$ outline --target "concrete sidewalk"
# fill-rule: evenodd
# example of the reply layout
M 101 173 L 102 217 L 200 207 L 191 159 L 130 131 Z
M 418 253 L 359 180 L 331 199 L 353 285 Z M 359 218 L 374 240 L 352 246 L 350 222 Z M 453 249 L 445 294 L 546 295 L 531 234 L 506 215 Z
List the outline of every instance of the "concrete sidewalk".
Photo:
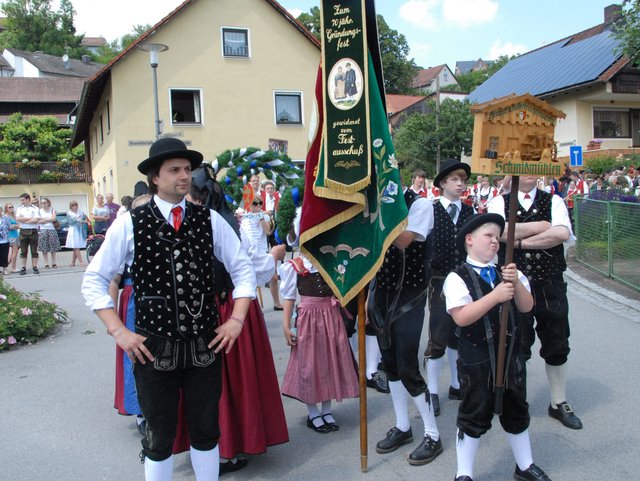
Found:
M 69 322 L 41 342 L 0 354 L 0 467 L 0 479 L 19 481 L 54 481 L 143 480 L 143 468 L 139 462 L 140 440 L 132 418 L 120 416 L 113 410 L 114 344 L 97 317 L 84 306 L 79 291 L 82 272 L 80 268 L 41 269 L 41 275 L 9 276 L 7 282 L 21 290 L 39 292 L 44 298 L 56 302 L 69 313 Z M 528 364 L 528 388 L 532 419 L 530 431 L 535 460 L 555 481 L 582 481 L 636 479 L 640 468 L 640 441 L 633 424 L 640 387 L 631 380 L 627 367 L 639 364 L 640 325 L 616 314 L 617 304 L 601 302 L 574 277 L 568 277 L 572 320 L 569 399 L 586 427 L 580 431 L 569 431 L 547 415 L 548 391 L 543 362 L 536 355 Z M 375 454 L 375 444 L 395 422 L 390 397 L 368 389 L 369 471 L 365 474 L 360 471 L 358 400 L 350 400 L 333 406 L 341 431 L 324 435 L 313 432 L 305 426 L 306 410 L 302 403 L 283 397 L 290 435 L 289 443 L 269 448 L 265 455 L 251 456 L 248 468 L 224 477 L 230 480 L 405 480 L 422 479 L 449 481 L 455 477 L 455 421 L 458 404 L 442 396 L 442 414 L 438 419 L 445 452 L 430 465 L 412 468 L 405 460 L 420 440 L 421 424 L 414 406 L 409 403 L 415 442 L 387 455 Z M 492 430 L 482 439 L 476 467 L 476 481 L 505 480 L 513 478 L 514 461 L 497 419 Z M 263 289 L 264 309 L 278 375 L 281 381 L 290 354 L 281 331 L 281 313 L 273 311 L 268 289 Z M 176 456 L 174 481 L 195 480 L 187 453 Z M 449 373 L 445 368 L 440 385 L 446 390 Z M 57 265 L 69 265 L 61 260 L 71 253 L 63 252 Z M 608 291 L 598 288 L 598 295 L 606 297 Z M 422 345 L 427 345 L 423 329 Z

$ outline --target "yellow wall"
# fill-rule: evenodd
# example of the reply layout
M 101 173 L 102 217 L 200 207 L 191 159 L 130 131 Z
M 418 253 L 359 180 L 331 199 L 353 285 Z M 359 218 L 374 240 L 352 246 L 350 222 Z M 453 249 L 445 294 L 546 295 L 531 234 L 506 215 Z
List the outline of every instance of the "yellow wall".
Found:
M 288 140 L 290 158 L 303 160 L 306 155 L 315 81 L 320 55 L 320 51 L 269 4 L 262 0 L 221 0 L 216 1 L 195 1 L 173 20 L 160 28 L 150 41 L 169 45 L 169 50 L 159 54 L 158 81 L 160 119 L 164 121 L 163 134 L 178 134 L 183 141 L 191 141 L 191 147 L 202 152 L 208 161 L 227 149 L 252 146 L 267 149 L 269 138 Z M 105 140 L 95 154 L 95 146 L 91 145 L 94 184 L 112 169 L 118 182 L 113 192 L 116 199 L 132 193 L 136 182 L 144 179 L 137 171 L 137 164 L 147 156 L 149 145 L 129 146 L 129 141 L 151 141 L 155 138 L 152 72 L 147 51 L 135 50 L 112 68 L 111 81 L 105 90 L 100 107 L 94 115 L 89 132 L 93 137 L 100 113 L 105 111 L 106 96 L 110 99 L 111 132 L 107 135 L 105 126 Z M 170 125 L 170 88 L 202 88 L 203 126 Z M 302 91 L 303 125 L 275 125 L 274 95 L 276 91 Z M 221 45 L 221 26 L 249 28 L 250 59 L 223 59 Z

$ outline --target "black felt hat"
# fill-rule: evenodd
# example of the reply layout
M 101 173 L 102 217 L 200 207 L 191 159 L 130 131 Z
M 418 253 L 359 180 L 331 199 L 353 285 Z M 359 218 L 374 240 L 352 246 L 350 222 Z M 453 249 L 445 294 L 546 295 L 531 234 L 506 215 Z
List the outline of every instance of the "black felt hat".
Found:
M 456 243 L 458 248 L 461 252 L 465 252 L 465 241 L 466 235 L 472 233 L 481 226 L 488 223 L 492 223 L 497 224 L 500 228 L 500 236 L 504 232 L 505 224 L 505 220 L 500 214 L 488 213 L 486 214 L 475 214 L 466 219 L 456 236 Z
M 440 183 L 447 174 L 456 170 L 461 169 L 465 171 L 467 175 L 467 179 L 470 176 L 471 172 L 469 164 L 467 164 L 456 159 L 447 159 L 442 162 L 440 166 L 440 170 L 436 176 L 433 182 L 435 187 L 440 188 Z
M 176 138 L 166 137 L 155 141 L 151 146 L 149 150 L 149 157 L 143 161 L 138 165 L 138 169 L 142 174 L 146 175 L 151 168 L 162 164 L 163 161 L 174 158 L 181 159 L 185 159 L 190 161 L 193 170 L 200 166 L 203 160 L 203 156 L 200 152 L 193 150 L 188 150 L 184 142 Z

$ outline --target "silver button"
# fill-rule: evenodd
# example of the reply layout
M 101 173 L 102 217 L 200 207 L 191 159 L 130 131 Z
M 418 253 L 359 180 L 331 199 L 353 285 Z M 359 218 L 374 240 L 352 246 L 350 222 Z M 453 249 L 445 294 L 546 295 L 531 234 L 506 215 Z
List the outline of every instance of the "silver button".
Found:
M 183 332 L 184 332 L 188 329 L 184 326 L 180 326 L 180 330 Z
M 181 295 L 184 294 L 184 289 L 182 288 L 178 288 L 177 291 L 177 293 Z
M 185 314 L 180 314 L 179 317 L 180 320 L 185 320 L 186 317 Z
M 185 301 L 179 301 L 178 305 L 180 306 L 178 307 L 184 307 L 185 305 Z
M 182 263 L 176 263 L 176 269 L 180 270 L 181 268 L 182 270 L 183 265 Z

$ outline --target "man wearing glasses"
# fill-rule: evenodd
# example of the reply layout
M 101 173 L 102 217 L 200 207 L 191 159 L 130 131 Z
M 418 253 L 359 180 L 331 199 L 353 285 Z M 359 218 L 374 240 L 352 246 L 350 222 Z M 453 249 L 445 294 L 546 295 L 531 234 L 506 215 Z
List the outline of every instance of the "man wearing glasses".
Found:
M 29 247 L 31 250 L 31 257 L 33 272 L 39 274 L 37 266 L 38 258 L 38 234 L 39 208 L 31 202 L 30 194 L 24 193 L 20 197 L 21 204 L 16 210 L 16 217 L 20 230 L 19 238 L 20 252 L 20 257 L 22 261 L 22 267 L 19 275 L 26 275 L 26 266 Z M 37 203 L 37 198 L 33 200 Z

